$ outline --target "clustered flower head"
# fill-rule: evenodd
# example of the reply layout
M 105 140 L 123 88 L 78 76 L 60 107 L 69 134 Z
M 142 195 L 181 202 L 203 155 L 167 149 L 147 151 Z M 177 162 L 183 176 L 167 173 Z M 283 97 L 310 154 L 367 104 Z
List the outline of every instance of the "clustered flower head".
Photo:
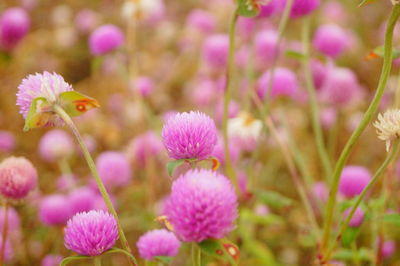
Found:
M 9 157 L 0 163 L 0 192 L 2 196 L 8 199 L 18 200 L 23 198 L 27 196 L 29 192 L 36 188 L 38 175 L 36 170 L 32 163 L 26 159 L 22 157 Z
M 106 211 L 94 211 L 78 213 L 69 220 L 65 229 L 64 230 L 65 235 L 64 240 L 65 247 L 81 255 L 96 256 L 101 254 L 114 246 L 115 243 L 118 238 L 118 232 L 117 223 L 114 217 Z
M 375 122 L 374 125 L 377 128 L 378 138 L 386 142 L 386 150 L 389 151 L 392 141 L 399 138 L 400 136 L 400 110 L 398 109 L 390 109 L 392 110 L 387 110 L 383 115 L 381 114 L 378 115 L 378 121 Z
M 97 157 L 96 164 L 100 176 L 103 181 L 105 186 L 109 188 L 119 186 L 125 185 L 130 181 L 132 177 L 132 173 L 130 165 L 128 159 L 124 154 L 120 152 L 111 151 L 107 151 L 102 153 Z
M 340 177 L 339 190 L 341 194 L 348 198 L 351 198 L 360 194 L 366 186 L 367 186 L 371 179 L 371 174 L 367 168 L 360 166 L 346 166 L 343 170 Z
M 66 196 L 59 194 L 53 194 L 55 195 L 50 195 L 43 198 L 40 203 L 39 210 L 39 218 L 44 224 L 53 226 L 64 225 L 72 215 L 71 205 L 69 200 Z
M 171 194 L 167 200 L 165 207 L 165 212 L 178 237 L 187 242 L 200 242 L 206 239 L 213 238 L 222 238 L 234 229 L 234 222 L 238 215 L 237 210 L 238 205 L 235 191 L 230 181 L 224 175 L 210 170 L 197 169 L 188 171 L 173 182 Z
M 70 135 L 64 131 L 57 129 L 53 129 L 55 130 L 48 131 L 41 139 L 39 143 L 39 153 L 43 159 L 50 162 L 59 160 L 64 159 L 70 156 L 74 151 L 74 143 Z
M 30 19 L 27 13 L 24 9 L 15 7 L 16 8 L 10 8 L 6 10 L 1 14 L 0 21 L 0 49 L 8 51 L 14 49 L 17 44 L 23 39 L 29 30 L 30 26 Z
M 124 41 L 124 35 L 122 31 L 116 26 L 111 24 L 107 24 L 99 27 L 90 35 L 89 41 L 89 45 L 91 53 L 96 56 L 105 54 L 114 50 L 118 48 L 123 45 Z
M 59 95 L 64 92 L 72 91 L 71 85 L 64 81 L 63 77 L 55 73 L 50 73 L 45 71 L 45 72 L 27 76 L 21 83 L 18 87 L 17 100 L 17 105 L 20 109 L 20 112 L 26 119 L 33 101 L 36 98 L 41 97 L 45 98 L 50 105 L 59 102 Z M 46 122 L 45 125 L 52 125 L 60 123 L 60 118 L 54 116 Z M 42 108 L 45 109 L 41 109 L 40 104 L 35 112 L 40 113 L 50 112 L 52 110 L 47 110 L 48 106 Z
M 175 233 L 170 232 L 165 229 L 160 229 L 156 230 L 152 230 L 147 232 L 138 239 L 137 246 L 141 257 L 147 260 L 151 260 L 155 257 L 160 256 L 166 256 L 171 257 L 176 256 L 179 250 L 181 243 L 174 234 Z
M 176 159 L 189 159 L 193 158 L 202 159 L 206 159 L 212 152 L 217 142 L 217 130 L 214 121 L 204 113 L 192 111 L 188 113 L 187 112 L 179 113 L 168 119 L 167 123 L 164 126 L 162 132 L 163 143 L 170 157 Z

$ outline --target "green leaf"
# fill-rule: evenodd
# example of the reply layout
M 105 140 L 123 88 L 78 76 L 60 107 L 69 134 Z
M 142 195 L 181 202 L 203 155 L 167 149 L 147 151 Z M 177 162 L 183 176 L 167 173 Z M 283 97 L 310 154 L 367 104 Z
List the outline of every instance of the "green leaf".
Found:
M 341 249 L 334 253 L 333 258 L 333 259 L 342 260 L 351 260 L 356 256 L 361 260 L 370 260 L 371 256 L 370 257 L 371 250 L 365 248 L 361 248 L 355 252 L 352 251 L 354 250 L 346 249 Z
M 168 265 L 169 264 L 172 262 L 173 257 L 165 256 L 156 256 L 155 259 L 163 263 Z
M 24 131 L 27 131 L 34 128 L 38 128 L 42 127 L 47 124 L 51 117 L 51 113 L 43 112 L 42 113 L 40 109 L 41 109 L 49 105 L 47 100 L 43 97 L 38 97 L 33 99 L 29 110 L 26 118 L 25 119 Z
M 252 0 L 238 0 L 238 7 L 237 11 L 240 16 L 247 17 L 254 17 L 258 15 L 260 11 L 260 7 L 255 5 Z
M 298 60 L 303 60 L 305 57 L 305 55 L 300 52 L 292 50 L 288 50 L 285 52 L 285 56 Z
M 380 46 L 376 47 L 373 51 L 373 55 L 374 54 L 378 56 L 383 58 L 384 54 L 384 46 Z M 396 58 L 400 57 L 400 50 L 394 48 L 393 51 L 392 55 L 392 59 L 396 59 Z
M 389 223 L 394 224 L 392 225 L 400 226 L 400 214 L 392 213 L 390 214 L 385 214 L 383 217 L 383 221 Z
M 71 262 L 77 260 L 87 259 L 91 259 L 91 257 L 87 256 L 78 255 L 76 256 L 72 256 L 64 258 L 60 263 L 60 266 L 65 266 Z
M 187 159 L 179 159 L 181 160 L 177 160 L 171 161 L 167 163 L 167 167 L 168 175 L 171 176 L 172 176 L 176 168 L 182 165 Z
M 68 115 L 72 117 L 81 115 L 91 109 L 96 108 L 100 106 L 98 102 L 95 99 L 82 94 L 75 91 L 68 91 L 60 94 L 59 97 L 61 104 L 61 106 Z
M 341 240 L 344 247 L 350 247 L 351 243 L 356 239 L 360 232 L 361 227 L 348 227 L 343 233 Z
M 110 254 L 117 253 L 121 253 L 125 255 L 134 261 L 137 266 L 137 262 L 135 257 L 130 253 L 125 250 L 118 248 L 114 247 L 110 249 L 103 253 L 104 254 Z
M 209 239 L 199 243 L 199 246 L 203 252 L 215 258 L 222 259 L 230 263 L 230 264 L 235 266 L 238 265 L 238 262 L 240 254 L 238 247 L 226 239 Z
M 285 208 L 290 206 L 293 205 L 293 200 L 280 194 L 279 193 L 274 191 L 269 191 L 257 190 L 255 191 L 254 192 L 255 196 L 262 202 L 267 205 L 271 207 L 278 208 Z

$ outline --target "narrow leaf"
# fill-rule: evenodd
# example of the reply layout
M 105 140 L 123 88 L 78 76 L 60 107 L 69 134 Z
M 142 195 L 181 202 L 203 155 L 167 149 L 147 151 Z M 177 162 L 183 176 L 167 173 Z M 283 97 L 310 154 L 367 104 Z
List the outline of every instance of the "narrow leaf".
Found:
M 60 94 L 59 96 L 61 103 L 62 108 L 72 117 L 81 115 L 91 109 L 96 108 L 100 106 L 98 102 L 95 99 L 82 94 L 75 91 L 68 91 Z
M 360 227 L 355 227 L 357 228 L 352 227 L 348 227 L 344 232 L 341 239 L 342 241 L 343 246 L 348 248 L 358 236 L 361 230 L 360 231 Z
M 76 255 L 78 256 L 73 256 L 67 257 L 62 260 L 60 264 L 60 266 L 65 266 L 71 262 L 77 260 L 87 259 L 91 259 L 92 258 L 88 256 Z
M 46 106 L 48 106 L 48 101 L 43 97 L 38 97 L 34 99 L 33 99 L 27 116 L 25 119 L 24 131 L 27 131 L 34 128 L 39 128 L 44 126 L 47 124 L 51 117 L 51 113 L 41 112 L 41 109 Z
M 177 160 L 171 161 L 167 163 L 167 167 L 168 175 L 171 176 L 172 176 L 176 168 L 182 165 L 186 160 L 187 159 L 179 159 L 181 160 Z
M 226 261 L 235 266 L 238 265 L 239 258 L 240 254 L 238 247 L 226 239 L 209 239 L 199 243 L 199 246 L 203 252 L 215 258 L 221 259 Z
M 292 50 L 288 50 L 285 52 L 285 56 L 298 60 L 303 60 L 305 57 L 305 55 L 300 52 Z

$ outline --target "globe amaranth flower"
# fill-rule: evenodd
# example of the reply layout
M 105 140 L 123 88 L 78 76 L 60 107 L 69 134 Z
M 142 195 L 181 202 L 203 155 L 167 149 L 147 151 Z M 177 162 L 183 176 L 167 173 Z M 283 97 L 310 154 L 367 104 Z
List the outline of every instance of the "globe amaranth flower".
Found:
M 23 8 L 10 8 L 6 10 L 1 14 L 0 21 L 0 49 L 8 51 L 12 50 L 25 36 L 28 32 L 30 27 L 30 19 L 27 13 Z
M 80 213 L 81 212 L 93 210 L 97 196 L 95 192 L 95 191 L 88 187 L 81 187 L 73 190 L 69 193 L 68 198 L 68 199 L 70 203 L 72 214 Z
M 270 92 L 272 97 L 275 98 L 279 96 L 286 96 L 294 99 L 297 95 L 298 91 L 298 81 L 295 74 L 289 69 L 281 67 L 277 67 L 273 73 L 271 70 L 266 71 L 260 78 L 257 85 L 257 93 L 262 100 L 266 97 L 269 98 L 268 92 Z M 273 76 L 271 79 L 271 74 Z
M 312 42 L 314 47 L 321 52 L 326 55 L 334 58 L 341 55 L 345 50 L 348 46 L 349 42 L 347 34 L 342 28 L 337 25 L 333 24 L 326 24 L 320 26 L 317 30 L 314 37 Z
M 377 128 L 378 138 L 386 142 L 386 151 L 390 151 L 389 150 L 391 146 L 391 142 L 400 137 L 400 110 L 398 109 L 390 109 L 392 110 L 387 110 L 383 115 L 381 114 L 378 115 L 378 121 L 374 122 L 374 126 Z
M 358 227 L 363 223 L 364 219 L 364 212 L 359 206 L 355 211 L 352 218 L 350 220 L 348 225 L 350 226 L 348 227 Z M 351 208 L 349 208 L 345 210 L 344 215 L 347 218 L 351 211 Z
M 223 175 L 213 171 L 204 169 L 198 170 L 197 169 L 188 171 L 173 182 L 171 193 L 165 204 L 165 213 L 174 229 L 175 233 L 184 241 L 189 242 L 200 242 L 206 239 L 213 238 L 222 238 L 234 229 L 234 222 L 237 217 L 237 197 L 234 189 L 230 181 Z
M 207 65 L 213 68 L 218 69 L 224 70 L 226 66 L 228 58 L 229 39 L 227 35 L 223 34 L 216 34 L 210 36 L 205 40 L 203 48 L 203 58 Z
M 60 265 L 61 262 L 63 258 L 61 255 L 53 254 L 49 254 L 44 257 L 41 262 L 41 266 L 56 266 Z
M 107 151 L 100 154 L 96 160 L 96 165 L 100 176 L 103 181 L 105 186 L 109 188 L 119 186 L 125 185 L 130 181 L 132 177 L 132 173 L 130 165 L 127 157 L 123 153 L 111 151 Z
M 53 226 L 61 225 L 65 225 L 65 224 L 71 216 L 72 212 L 71 205 L 69 200 L 67 196 L 61 195 L 50 195 L 43 198 L 40 203 L 39 210 L 39 217 L 42 222 L 47 225 L 55 225 Z
M 152 230 L 147 232 L 138 239 L 137 246 L 141 257 L 147 260 L 151 260 L 155 257 L 160 256 L 165 256 L 172 257 L 177 255 L 181 244 L 177 238 L 174 233 L 170 232 L 165 229 L 160 229 L 156 230 Z
M 91 34 L 89 40 L 89 44 L 90 50 L 93 55 L 102 55 L 106 53 L 110 52 L 118 48 L 123 45 L 124 41 L 124 35 L 120 28 L 116 26 L 111 24 L 107 24 L 99 27 Z
M 368 184 L 371 179 L 371 174 L 367 168 L 360 166 L 346 166 L 343 170 L 340 178 L 339 189 L 340 193 L 346 197 L 349 198 L 359 195 Z
M 0 163 L 0 194 L 8 199 L 18 200 L 24 198 L 31 191 L 36 187 L 38 175 L 36 170 L 32 163 L 26 159 L 22 157 L 9 157 Z
M 291 10 L 290 16 L 293 18 L 301 17 L 309 14 L 317 8 L 320 4 L 320 0 L 294 0 L 293 3 Z
M 74 143 L 70 135 L 64 131 L 57 129 L 53 129 L 55 130 L 48 131 L 41 139 L 39 143 L 39 152 L 41 157 L 45 160 L 51 162 L 57 161 L 69 157 L 74 151 Z
M 156 135 L 153 131 L 147 131 L 142 134 L 137 136 L 129 143 L 128 148 L 128 156 L 137 164 L 142 166 L 151 158 L 156 159 L 159 154 L 163 151 L 163 145 L 160 137 Z
M 117 223 L 114 217 L 107 212 L 91 210 L 93 211 L 78 213 L 69 220 L 65 229 L 64 230 L 64 243 L 65 247 L 81 255 L 96 256 L 101 254 L 114 246 L 115 243 L 118 238 L 118 232 Z
M 192 111 L 188 113 L 187 112 L 179 113 L 169 119 L 162 129 L 162 136 L 164 145 L 170 157 L 176 159 L 191 159 L 189 158 L 205 159 L 211 154 L 217 142 L 217 130 L 214 121 L 204 113 Z
M 0 130 L 0 153 L 3 152 L 12 152 L 15 148 L 16 144 L 14 135 L 10 132 L 2 130 Z

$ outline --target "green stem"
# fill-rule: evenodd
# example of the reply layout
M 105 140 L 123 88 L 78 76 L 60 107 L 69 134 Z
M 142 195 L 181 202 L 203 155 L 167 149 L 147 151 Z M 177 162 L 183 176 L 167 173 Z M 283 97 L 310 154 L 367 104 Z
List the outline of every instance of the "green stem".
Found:
M 333 173 L 332 182 L 327 205 L 324 222 L 323 237 L 321 245 L 321 251 L 324 252 L 328 245 L 330 239 L 336 202 L 336 197 L 338 189 L 340 177 L 343 168 L 356 142 L 369 123 L 376 112 L 385 89 L 391 69 L 392 61 L 392 44 L 394 27 L 400 15 L 400 5 L 395 5 L 392 10 L 388 23 L 385 35 L 384 50 L 384 60 L 379 82 L 375 95 L 362 120 L 356 130 L 355 130 L 346 144 L 337 162 Z
M 238 18 L 238 13 L 236 9 L 230 22 L 229 33 L 229 47 L 228 64 L 226 78 L 226 85 L 224 99 L 224 107 L 222 129 L 223 133 L 224 147 L 224 151 L 226 171 L 228 176 L 237 187 L 236 173 L 232 165 L 232 162 L 229 150 L 229 144 L 228 127 L 227 129 L 228 121 L 228 114 L 229 104 L 231 100 L 232 96 L 232 83 L 233 77 L 235 70 L 235 31 Z
M 83 140 L 77 128 L 72 120 L 68 114 L 59 106 L 55 104 L 54 108 L 54 112 L 58 114 L 62 119 L 69 127 L 72 131 L 76 138 L 82 150 L 85 159 L 96 182 L 98 188 L 109 211 L 115 218 L 117 222 L 118 226 L 119 235 L 120 239 L 123 249 L 130 253 L 132 253 L 127 240 L 120 224 L 117 213 L 114 208 L 108 193 L 100 177 L 95 164 L 86 145 Z M 133 265 L 135 264 L 130 260 Z
M 316 91 L 310 69 L 310 19 L 308 15 L 303 21 L 302 34 L 303 52 L 304 56 L 302 61 L 306 84 L 306 88 L 310 99 L 310 105 L 312 121 L 312 126 L 316 141 L 317 149 L 320 158 L 321 158 L 325 176 L 327 180 L 332 173 L 332 169 L 327 150 L 324 143 L 324 139 L 320 121 L 319 110 L 316 93 Z
M 396 158 L 398 154 L 400 145 L 399 146 L 399 141 L 396 141 L 391 150 L 382 164 L 375 173 L 371 180 L 358 197 L 351 210 L 349 214 L 346 218 L 342 224 L 338 233 L 336 236 L 334 245 L 328 250 L 323 261 L 328 261 L 333 251 L 337 246 L 338 242 L 340 241 L 341 237 L 346 229 L 356 210 L 366 195 L 376 183 L 389 165 Z
M 199 247 L 198 248 L 197 243 L 192 243 L 192 265 L 195 266 L 201 266 L 201 251 Z
M 5 200 L 4 203 L 4 220 L 3 224 L 2 237 L 0 255 L 0 265 L 4 265 L 5 249 L 6 242 L 8 230 L 8 209 L 9 205 L 7 200 Z
M 101 257 L 99 256 L 95 256 L 94 259 L 94 266 L 101 266 L 102 265 L 101 262 Z

